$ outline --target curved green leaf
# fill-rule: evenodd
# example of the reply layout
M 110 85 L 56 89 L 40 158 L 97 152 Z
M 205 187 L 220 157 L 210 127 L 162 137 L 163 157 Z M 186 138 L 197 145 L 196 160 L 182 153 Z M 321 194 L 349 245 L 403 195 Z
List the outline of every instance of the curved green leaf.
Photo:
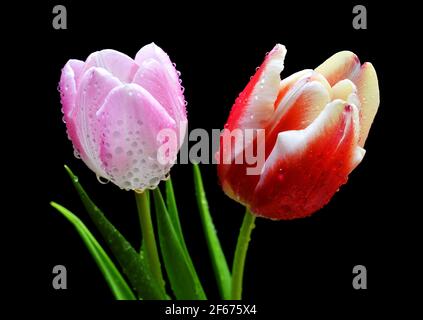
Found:
M 192 262 L 190 258 L 183 234 L 179 218 L 179 215 L 176 203 L 173 186 L 171 179 L 170 177 L 165 183 L 166 197 L 166 203 L 168 212 L 173 226 L 176 234 L 186 255 L 189 259 L 189 261 L 194 269 Z
M 177 299 L 198 300 L 204 300 L 206 297 L 197 274 L 193 267 L 189 256 L 187 256 L 180 242 L 163 199 L 159 188 L 153 189 L 153 191 L 156 214 L 161 251 L 164 263 L 172 289 Z
M 109 247 L 119 263 L 132 286 L 137 293 L 138 297 L 144 299 L 168 299 L 163 285 L 158 283 L 152 273 L 149 265 L 144 257 L 138 253 L 124 237 L 109 221 L 98 207 L 94 204 L 78 181 L 78 179 L 66 165 L 65 167 L 90 217 L 106 241 Z
M 84 224 L 83 222 L 70 211 L 64 207 L 54 202 L 50 202 L 51 206 L 61 213 L 67 220 L 71 222 L 81 237 L 103 275 L 108 285 L 116 299 L 121 300 L 136 300 L 136 298 L 121 274 L 104 250 Z
M 219 241 L 215 227 L 212 220 L 202 180 L 200 168 L 199 168 L 198 164 L 193 164 L 194 179 L 197 202 L 206 239 L 212 264 L 221 297 L 224 299 L 231 299 L 231 274 L 226 259 Z

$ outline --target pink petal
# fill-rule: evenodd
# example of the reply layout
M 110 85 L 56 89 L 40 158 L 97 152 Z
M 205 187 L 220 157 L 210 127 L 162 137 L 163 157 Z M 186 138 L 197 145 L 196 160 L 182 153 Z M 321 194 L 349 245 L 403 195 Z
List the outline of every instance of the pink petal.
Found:
M 251 209 L 255 214 L 275 219 L 291 219 L 308 216 L 325 205 L 332 197 L 342 184 L 346 183 L 349 174 L 361 160 L 364 154 L 363 150 L 357 146 L 359 131 L 358 109 L 354 106 L 340 100 L 335 100 L 327 105 L 315 121 L 305 129 L 301 130 L 286 131 L 279 134 L 275 147 L 268 158 L 263 172 L 251 203 Z
M 61 95 L 61 101 L 63 108 L 63 112 L 65 116 L 69 116 L 73 109 L 75 105 L 75 97 L 77 89 L 77 80 L 84 65 L 84 62 L 78 60 L 70 59 L 66 64 L 62 70 L 61 76 L 59 84 L 59 88 Z
M 146 45 L 138 51 L 135 58 L 135 62 L 141 67 L 145 61 L 152 59 L 158 62 L 163 68 L 166 72 L 171 82 L 174 86 L 179 82 L 179 78 L 177 72 L 168 55 L 158 46 L 154 43 Z
M 86 71 L 80 80 L 80 84 L 76 99 L 77 109 L 71 114 L 76 124 L 76 132 L 81 143 L 82 150 L 81 157 L 90 168 L 100 176 L 107 178 L 107 176 L 103 169 L 99 156 L 100 148 L 100 133 L 98 127 L 98 120 L 96 116 L 97 110 L 101 107 L 110 91 L 121 84 L 120 80 L 112 75 L 106 70 L 102 68 L 92 67 Z
M 59 86 L 61 97 L 62 111 L 64 115 L 63 119 L 66 124 L 68 138 L 72 141 L 75 151 L 80 154 L 84 152 L 80 141 L 78 136 L 76 132 L 76 125 L 72 115 L 75 105 L 77 86 L 76 79 L 78 78 L 81 71 L 84 65 L 83 61 L 75 60 L 69 60 L 66 64 L 62 70 Z
M 162 165 L 157 158 L 157 152 L 163 141 L 158 140 L 158 133 L 164 129 L 177 130 L 175 122 L 166 111 L 154 98 L 151 94 L 137 84 L 126 84 L 116 88 L 110 93 L 101 109 L 97 113 L 100 124 L 100 129 L 102 136 L 100 157 L 107 173 L 115 184 L 124 189 L 142 189 L 156 187 L 160 180 L 164 179 L 172 164 Z
M 181 86 L 178 80 L 176 82 L 170 75 L 168 71 L 168 66 L 161 64 L 156 60 L 152 58 L 150 58 L 143 61 L 134 77 L 133 82 L 138 84 L 149 92 L 166 110 L 170 116 L 178 122 L 181 121 L 186 121 L 185 99 L 182 93 Z
M 106 49 L 104 50 L 98 51 L 91 54 L 87 59 L 84 68 L 82 72 L 84 73 L 92 67 L 97 67 L 102 68 L 106 70 L 121 81 L 127 83 L 131 82 L 135 73 L 138 69 L 138 65 L 134 61 L 133 59 L 122 53 L 111 49 Z

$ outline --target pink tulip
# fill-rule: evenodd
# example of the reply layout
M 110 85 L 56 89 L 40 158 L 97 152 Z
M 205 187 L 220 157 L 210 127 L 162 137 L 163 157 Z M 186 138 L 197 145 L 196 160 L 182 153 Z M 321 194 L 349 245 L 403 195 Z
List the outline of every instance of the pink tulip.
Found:
M 69 60 L 62 70 L 60 88 L 62 108 L 69 138 L 73 144 L 75 152 L 97 176 L 111 181 L 123 189 L 130 190 L 153 188 L 157 186 L 161 179 L 165 179 L 174 161 L 163 162 L 158 157 L 159 148 L 165 143 L 169 144 L 168 155 L 169 159 L 175 159 L 186 131 L 187 121 L 184 96 L 177 71 L 166 53 L 153 43 L 142 47 L 133 59 L 120 52 L 108 49 L 92 53 L 85 62 L 73 59 Z M 174 145 L 168 143 L 168 138 L 160 132 L 175 132 Z

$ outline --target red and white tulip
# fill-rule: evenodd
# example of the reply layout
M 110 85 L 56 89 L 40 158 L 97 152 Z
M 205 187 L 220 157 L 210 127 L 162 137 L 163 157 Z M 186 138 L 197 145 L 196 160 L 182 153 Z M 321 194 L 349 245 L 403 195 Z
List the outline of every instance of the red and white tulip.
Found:
M 343 51 L 335 54 L 314 70 L 303 70 L 281 80 L 280 75 L 283 69 L 286 50 L 283 45 L 278 44 L 266 57 L 262 64 L 238 98 L 233 106 L 225 128 L 229 130 L 264 129 L 265 135 L 264 151 L 265 161 L 258 175 L 249 175 L 246 170 L 250 165 L 244 163 L 238 164 L 233 161 L 229 164 L 222 163 L 218 164 L 218 173 L 223 189 L 227 195 L 248 207 L 253 214 L 273 219 L 291 219 L 309 216 L 329 202 L 340 186 L 347 182 L 348 176 L 362 160 L 365 153 L 363 148 L 379 105 L 379 92 L 377 76 L 371 63 L 360 64 L 358 57 L 353 52 Z M 242 152 L 251 147 L 260 149 L 256 140 L 251 145 L 240 148 L 231 148 L 229 156 L 233 160 L 238 156 L 237 152 Z M 224 158 L 225 151 L 221 143 L 220 158 Z

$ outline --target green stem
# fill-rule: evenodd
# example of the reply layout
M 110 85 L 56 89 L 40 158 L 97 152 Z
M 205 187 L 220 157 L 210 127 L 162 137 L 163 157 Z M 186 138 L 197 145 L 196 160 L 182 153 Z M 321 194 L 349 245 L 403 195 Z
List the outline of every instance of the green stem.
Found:
M 152 272 L 154 276 L 159 282 L 163 282 L 161 267 L 153 226 L 151 217 L 149 195 L 149 190 L 145 190 L 143 193 L 135 192 L 136 201 L 138 210 L 138 214 L 141 228 L 142 236 L 143 248 L 145 251 L 146 257 L 149 264 Z
M 251 233 L 255 226 L 255 216 L 247 209 L 245 214 L 238 238 L 233 264 L 232 275 L 232 300 L 240 300 L 242 296 L 242 292 L 243 276 L 246 256 L 250 239 Z

